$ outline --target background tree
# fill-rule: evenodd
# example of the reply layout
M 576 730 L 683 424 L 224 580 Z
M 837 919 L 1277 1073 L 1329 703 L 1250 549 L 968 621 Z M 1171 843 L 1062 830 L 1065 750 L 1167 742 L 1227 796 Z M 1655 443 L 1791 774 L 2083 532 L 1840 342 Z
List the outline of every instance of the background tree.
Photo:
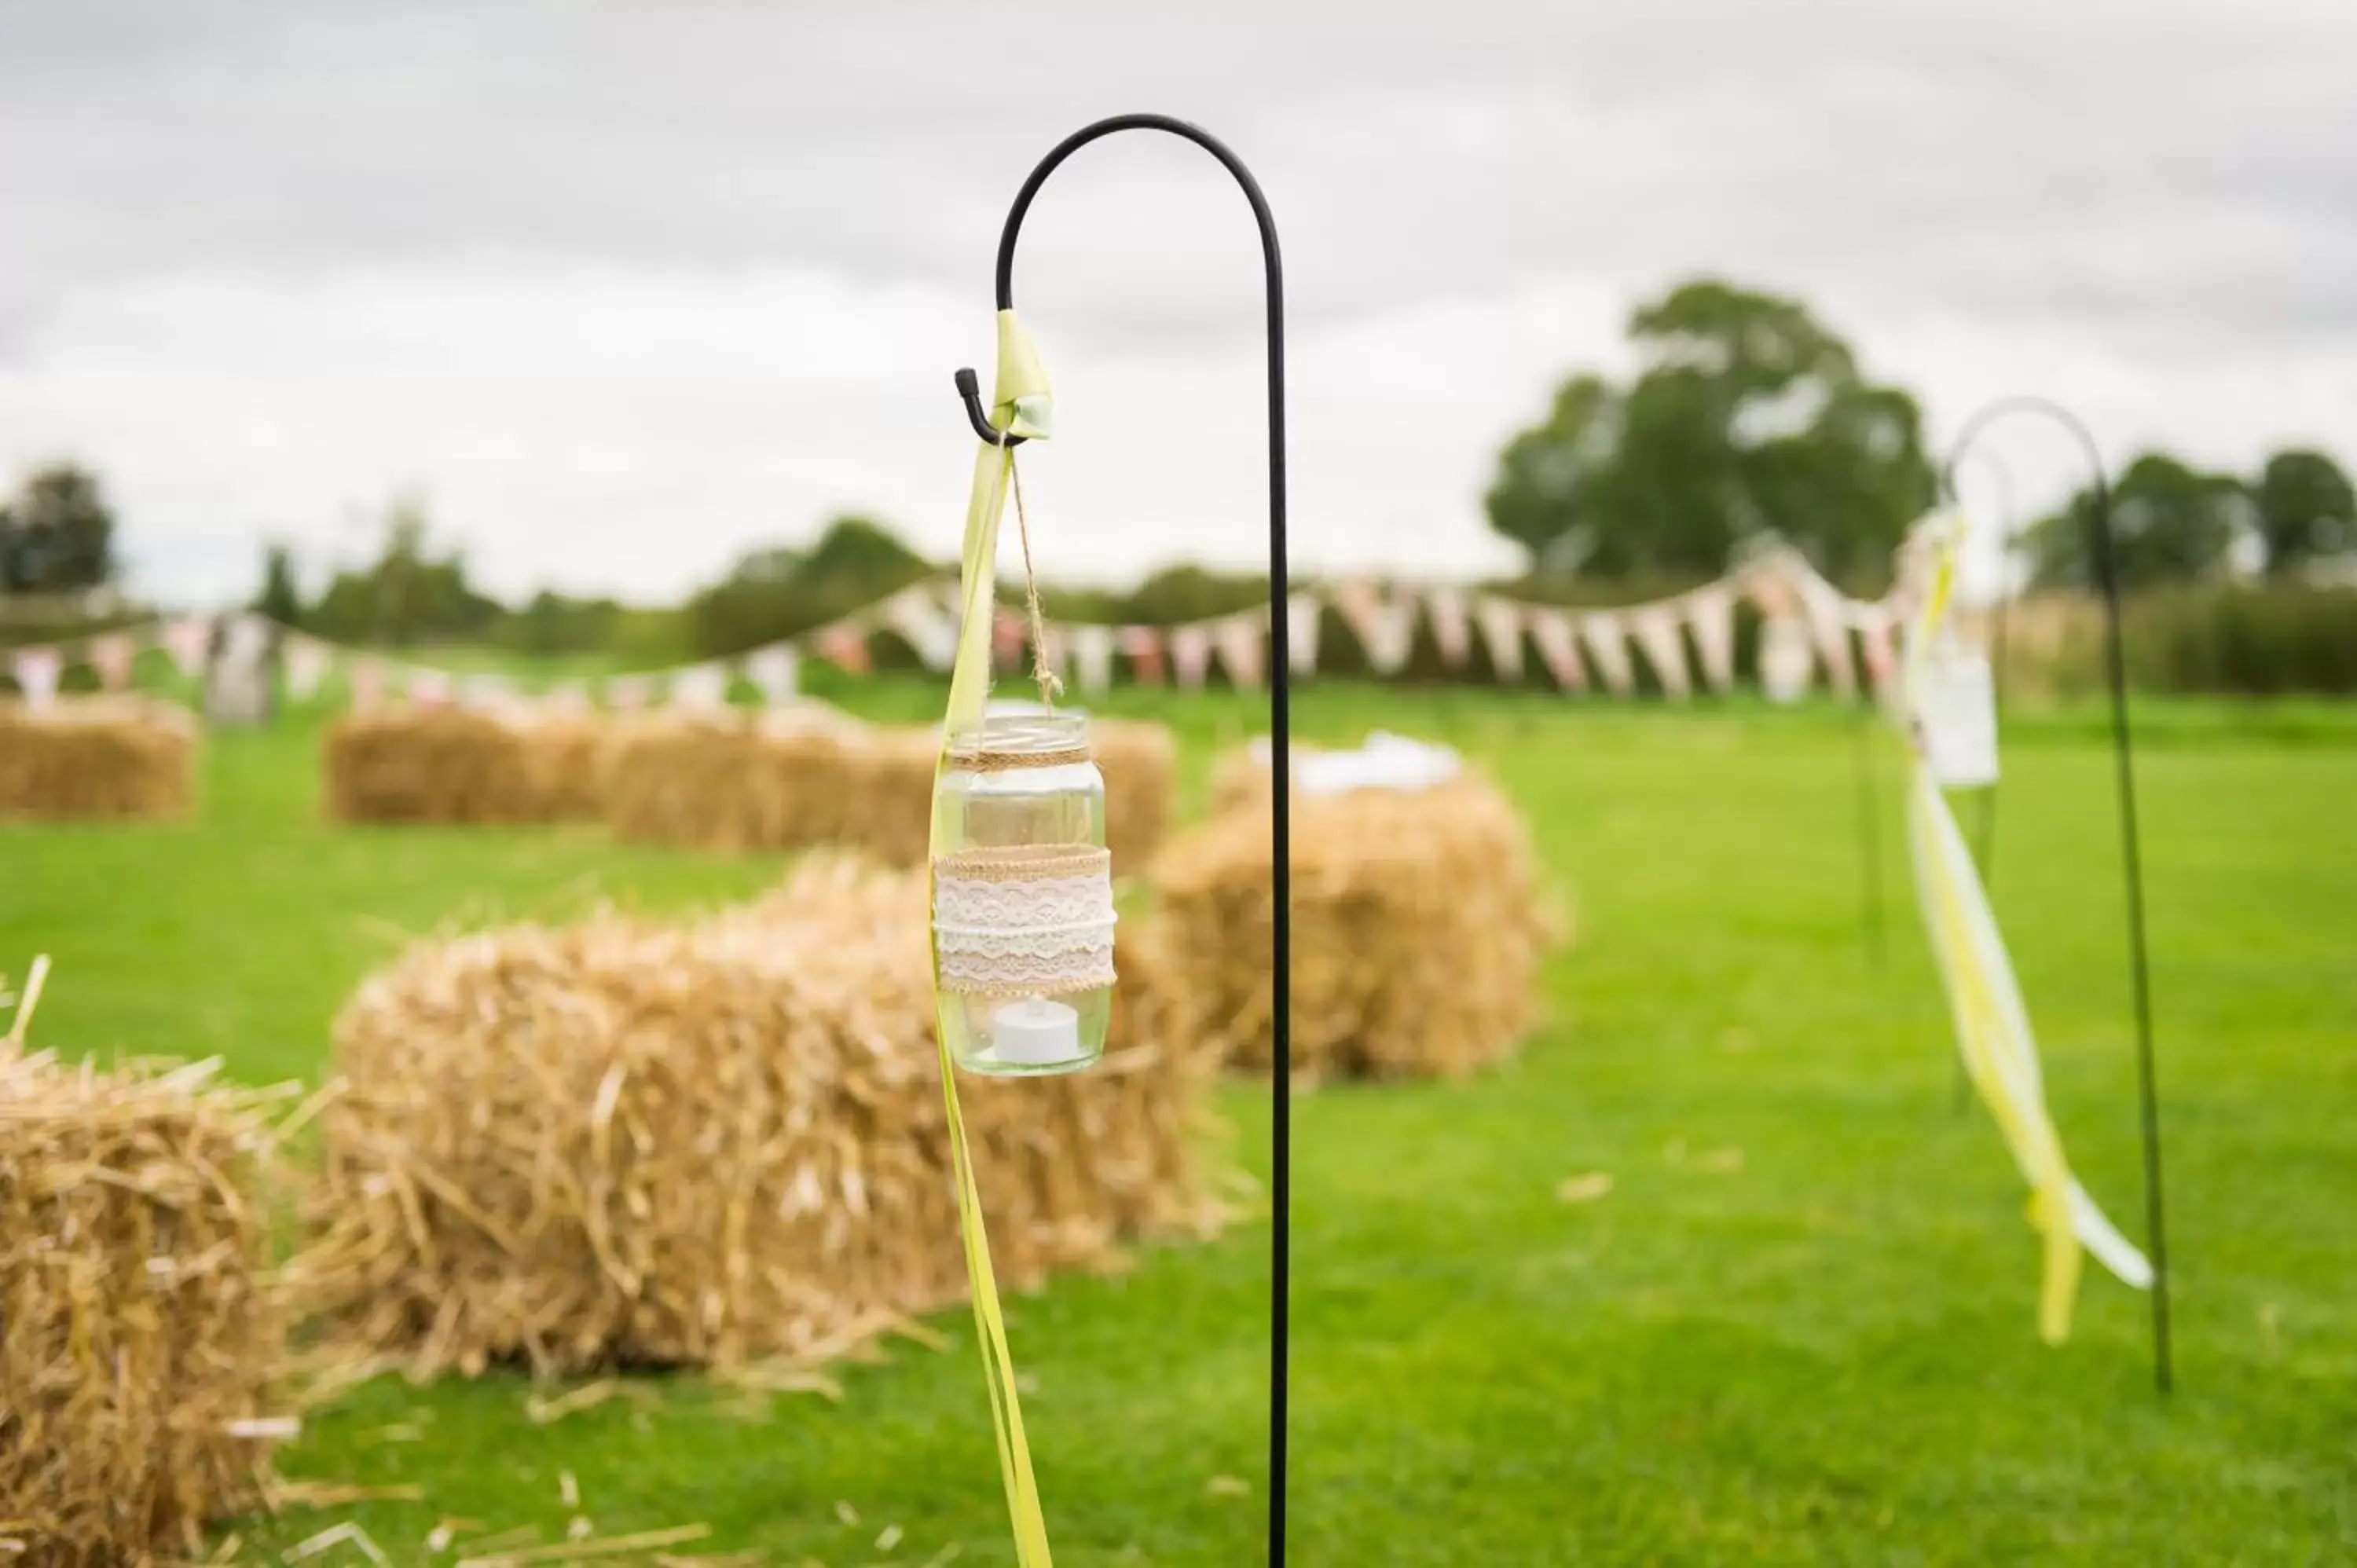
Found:
M 1878 576 L 1907 526 L 1932 499 L 1934 474 L 1921 446 L 1920 409 L 1905 390 L 1866 381 L 1848 346 L 1796 301 L 1711 281 L 1687 283 L 1632 313 L 1628 330 L 1642 368 L 1625 391 L 1587 373 L 1565 382 L 1545 419 L 1509 441 L 1485 502 L 1493 528 L 1524 546 L 1540 570 L 1576 564 L 1600 575 L 1701 578 L 1723 571 L 1738 543 L 1770 530 L 1800 544 L 1834 575 Z
M 384 540 L 378 560 L 362 568 L 337 573 L 311 613 L 312 629 L 328 638 L 350 642 L 404 645 L 425 640 L 479 637 L 500 621 L 505 613 L 499 602 L 475 590 L 468 581 L 462 553 L 455 549 L 439 558 L 428 553 L 426 519 L 422 505 L 413 498 L 395 501 L 386 516 Z
M 2244 483 L 2231 475 L 2200 470 L 2166 453 L 2147 452 L 2132 461 L 2112 484 L 2113 518 L 2120 585 L 2131 589 L 2191 580 L 2224 570 L 2237 539 L 2254 529 L 2253 508 Z M 2092 492 L 2081 490 L 2061 511 L 2043 519 L 2024 532 L 2021 543 L 2034 586 L 2086 587 L 2093 585 Z
M 113 550 L 114 521 L 94 474 L 69 462 L 41 467 L 27 478 L 15 499 L 0 511 L 0 592 L 58 594 L 81 592 L 103 586 L 113 579 L 115 564 Z
M 1545 419 L 1512 437 L 1500 456 L 1498 474 L 1484 499 L 1492 528 L 1527 551 L 1537 569 L 1570 572 L 1585 563 L 1604 529 L 1602 491 L 1620 446 L 1620 394 L 1599 376 L 1582 372 L 1560 386 Z
M 2256 526 L 2265 546 L 2266 569 L 2271 576 L 2292 576 L 2317 560 L 2357 553 L 2357 489 L 2333 459 L 2320 451 L 2287 448 L 2270 456 L 2253 492 Z
M 690 637 L 696 652 L 708 656 L 731 653 L 808 630 L 934 573 L 936 568 L 880 521 L 854 513 L 833 519 L 809 549 L 769 545 L 740 555 L 719 582 L 696 592 L 686 605 Z
M 284 626 L 298 626 L 304 614 L 290 547 L 274 542 L 265 547 L 262 585 L 252 606 L 256 612 Z

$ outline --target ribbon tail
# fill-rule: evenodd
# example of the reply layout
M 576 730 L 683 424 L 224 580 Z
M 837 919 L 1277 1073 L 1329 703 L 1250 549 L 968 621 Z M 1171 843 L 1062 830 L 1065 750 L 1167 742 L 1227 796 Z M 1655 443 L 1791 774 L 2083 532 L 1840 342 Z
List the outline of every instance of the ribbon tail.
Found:
M 939 953 L 934 950 L 939 1064 L 969 1286 L 1018 1568 L 1052 1568 L 1045 1521 L 1030 1454 L 977 1183 L 959 1100 L 947 1029 L 940 1018 Z M 979 725 L 988 698 L 996 548 L 1001 516 L 1011 477 L 1012 447 L 983 443 L 977 451 L 963 534 L 960 578 L 960 618 L 941 754 L 936 768 L 936 807 L 931 820 L 929 864 L 939 859 L 948 824 L 939 801 L 938 781 L 952 736 Z M 1000 364 L 995 422 L 999 428 L 1043 435 L 1047 417 L 1045 376 L 1011 312 L 1000 318 Z

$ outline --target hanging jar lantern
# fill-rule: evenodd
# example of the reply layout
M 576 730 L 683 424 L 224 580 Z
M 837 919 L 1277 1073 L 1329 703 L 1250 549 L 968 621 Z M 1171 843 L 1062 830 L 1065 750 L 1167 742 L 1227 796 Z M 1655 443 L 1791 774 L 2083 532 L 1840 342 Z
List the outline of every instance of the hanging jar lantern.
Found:
M 1084 716 L 1065 712 L 987 713 L 977 728 L 951 735 L 936 796 L 933 918 L 943 1040 L 958 1065 L 972 1071 L 1003 1077 L 1076 1071 L 1097 1061 L 1103 1052 L 1113 999 L 1114 915 L 1109 852 L 1104 847 L 1104 781 L 1089 751 Z

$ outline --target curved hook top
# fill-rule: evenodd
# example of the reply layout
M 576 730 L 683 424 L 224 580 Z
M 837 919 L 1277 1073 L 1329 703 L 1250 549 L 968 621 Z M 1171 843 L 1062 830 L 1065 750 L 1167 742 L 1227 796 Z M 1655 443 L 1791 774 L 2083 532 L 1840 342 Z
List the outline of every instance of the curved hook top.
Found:
M 1238 156 L 1216 136 L 1189 122 L 1159 113 L 1143 113 L 1112 116 L 1083 127 L 1057 145 L 1039 163 L 1019 189 L 1004 225 L 997 252 L 995 275 L 996 308 L 1013 309 L 1012 271 L 1020 227 L 1037 194 L 1049 175 L 1079 148 L 1110 134 L 1131 129 L 1158 130 L 1197 144 L 1221 162 L 1243 189 L 1253 210 L 1272 279 L 1278 274 L 1278 247 L 1273 216 L 1258 183 Z
M 2061 425 L 2078 446 L 2085 458 L 2099 505 L 2107 499 L 2108 487 L 2100 449 L 2087 426 L 2067 407 L 2052 399 L 2034 394 L 2018 394 L 2000 398 L 1984 406 L 1967 419 L 1953 443 L 1938 474 L 1941 494 L 1951 504 L 1957 502 L 1956 470 L 1975 440 L 1990 426 L 2007 415 L 2019 413 L 2040 413 Z
M 1260 185 L 1238 156 L 1216 136 L 1189 122 L 1160 113 L 1136 113 L 1112 116 L 1091 124 L 1060 141 L 1036 166 L 1019 189 L 1005 220 L 996 254 L 995 280 L 996 309 L 1013 309 L 1012 276 L 1015 252 L 1023 221 L 1037 194 L 1050 174 L 1081 147 L 1114 133 L 1135 129 L 1162 131 L 1196 144 L 1215 157 L 1238 183 L 1249 203 L 1261 238 L 1267 282 L 1268 327 L 1273 343 L 1282 330 L 1282 259 L 1274 218 Z M 958 371 L 954 381 L 973 428 L 985 444 L 1012 446 L 1027 438 L 1005 435 L 990 424 L 981 401 L 978 374 L 970 368 Z

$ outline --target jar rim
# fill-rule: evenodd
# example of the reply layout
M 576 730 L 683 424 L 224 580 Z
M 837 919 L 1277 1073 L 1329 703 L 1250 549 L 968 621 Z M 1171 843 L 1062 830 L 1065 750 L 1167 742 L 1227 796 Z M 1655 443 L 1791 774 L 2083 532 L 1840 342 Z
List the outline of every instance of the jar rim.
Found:
M 985 714 L 978 727 L 961 728 L 951 735 L 952 751 L 977 750 L 1018 755 L 1067 749 L 1087 743 L 1086 715 L 1070 711 L 1046 712 L 1004 712 Z

